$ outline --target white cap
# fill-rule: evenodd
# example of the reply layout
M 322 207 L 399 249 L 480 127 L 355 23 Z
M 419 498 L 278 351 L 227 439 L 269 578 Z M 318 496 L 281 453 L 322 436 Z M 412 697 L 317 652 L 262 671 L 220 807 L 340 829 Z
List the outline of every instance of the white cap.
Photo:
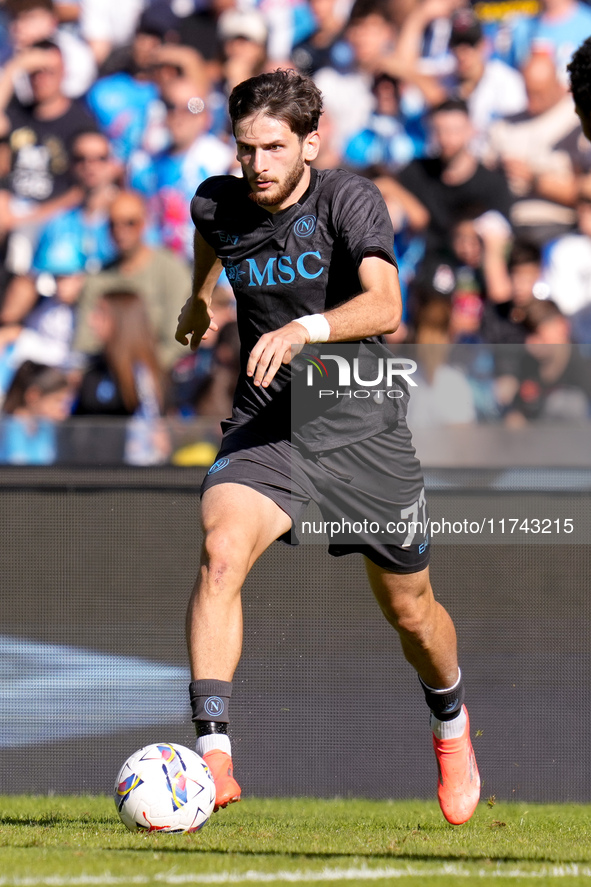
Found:
M 232 9 L 224 12 L 220 17 L 218 23 L 218 33 L 221 40 L 226 40 L 241 37 L 263 46 L 267 42 L 268 29 L 263 15 L 255 9 L 247 10 Z

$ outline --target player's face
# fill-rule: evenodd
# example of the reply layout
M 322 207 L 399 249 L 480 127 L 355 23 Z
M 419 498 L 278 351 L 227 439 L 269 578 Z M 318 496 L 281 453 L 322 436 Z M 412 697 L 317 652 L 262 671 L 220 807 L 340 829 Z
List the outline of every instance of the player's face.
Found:
M 252 192 L 250 196 L 254 202 L 273 213 L 295 203 L 308 187 L 310 179 L 310 168 L 308 164 L 317 156 L 319 145 L 318 132 L 311 133 L 302 140 L 282 121 L 264 114 L 257 114 L 239 121 L 236 126 L 237 157 Z

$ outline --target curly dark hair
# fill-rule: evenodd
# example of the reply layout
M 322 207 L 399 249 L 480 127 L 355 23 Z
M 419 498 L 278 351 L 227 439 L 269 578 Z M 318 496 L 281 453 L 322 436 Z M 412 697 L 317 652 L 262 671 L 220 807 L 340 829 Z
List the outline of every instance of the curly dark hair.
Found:
M 567 67 L 570 77 L 570 82 L 571 90 L 575 104 L 580 111 L 585 115 L 591 115 L 591 37 L 588 37 L 574 53 L 570 62 Z
M 250 78 L 236 86 L 229 97 L 229 112 L 234 133 L 239 121 L 254 114 L 263 113 L 282 121 L 301 139 L 317 129 L 322 109 L 322 94 L 313 81 L 293 70 L 280 70 L 262 74 Z

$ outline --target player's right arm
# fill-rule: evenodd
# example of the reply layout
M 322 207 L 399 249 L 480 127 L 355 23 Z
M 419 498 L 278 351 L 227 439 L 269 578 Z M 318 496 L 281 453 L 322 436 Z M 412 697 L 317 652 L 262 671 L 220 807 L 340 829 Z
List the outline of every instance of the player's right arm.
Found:
M 196 229 L 194 240 L 195 254 L 192 294 L 183 307 L 179 316 L 175 339 L 183 345 L 189 344 L 192 351 L 197 349 L 202 339 L 207 338 L 208 329 L 217 330 L 210 307 L 212 294 L 222 269 L 222 263 L 211 246 L 205 240 Z

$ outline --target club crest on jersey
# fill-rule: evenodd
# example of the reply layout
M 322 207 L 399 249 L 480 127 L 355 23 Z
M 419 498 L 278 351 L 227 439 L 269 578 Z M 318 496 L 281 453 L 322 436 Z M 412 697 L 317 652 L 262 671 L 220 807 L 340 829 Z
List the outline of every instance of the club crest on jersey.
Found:
M 216 473 L 221 470 L 228 466 L 230 462 L 229 458 L 223 458 L 216 461 L 210 468 L 208 472 L 209 475 Z
M 312 235 L 316 228 L 316 217 L 313 215 L 306 215 L 296 221 L 293 229 L 295 234 L 300 237 L 308 237 Z

